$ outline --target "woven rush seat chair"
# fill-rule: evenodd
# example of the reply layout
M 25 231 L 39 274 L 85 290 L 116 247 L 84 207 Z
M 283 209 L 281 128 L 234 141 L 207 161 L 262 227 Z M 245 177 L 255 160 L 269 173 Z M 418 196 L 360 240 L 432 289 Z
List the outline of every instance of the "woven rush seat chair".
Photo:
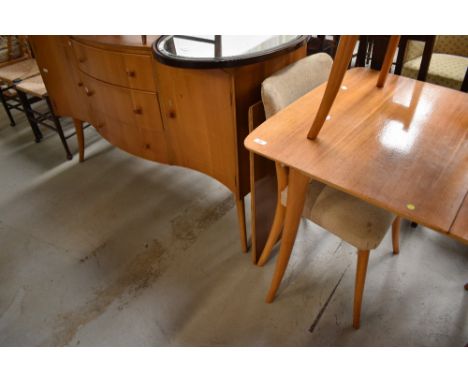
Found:
M 27 38 L 28 37 L 24 36 L 0 35 L 0 67 L 12 64 L 14 63 L 31 57 L 31 53 L 29 47 Z
M 47 90 L 40 74 L 26 79 L 16 84 L 15 87 L 21 102 L 24 111 L 32 128 L 37 143 L 40 142 L 43 137 L 38 125 L 41 125 L 51 129 L 58 133 L 59 136 L 66 153 L 66 156 L 69 161 L 73 156 L 71 153 L 67 143 L 67 137 L 65 136 L 59 119 L 54 112 L 50 99 L 47 94 Z M 33 109 L 31 105 L 41 100 L 44 100 L 47 104 L 49 110 L 43 113 Z M 49 120 L 52 124 L 48 124 Z
M 399 229 L 400 219 L 389 212 L 374 206 L 364 201 L 312 179 L 309 185 L 302 216 L 308 219 L 357 248 L 358 260 L 357 265 L 354 298 L 353 327 L 358 329 L 360 325 L 360 314 L 368 261 L 370 251 L 378 247 L 388 230 L 392 225 L 393 253 L 399 253 Z M 269 118 L 300 97 L 321 84 L 327 81 L 332 65 L 332 59 L 327 55 L 322 53 L 307 57 L 292 64 L 266 79 L 262 85 L 262 99 L 266 118 Z M 287 185 L 288 169 L 281 164 L 276 162 L 278 193 L 275 216 L 266 246 L 260 257 L 258 265 L 262 266 L 267 262 L 274 244 L 277 242 L 283 228 L 288 189 Z M 266 301 L 272 303 L 287 266 L 287 260 L 278 258 L 272 283 Z
M 11 110 L 23 111 L 21 107 L 21 103 L 17 96 L 15 89 L 15 83 L 17 83 L 28 78 L 36 76 L 40 74 L 40 72 L 35 59 L 29 58 L 6 66 L 0 67 L 0 100 L 10 121 L 10 126 L 15 126 L 15 121 L 11 113 Z

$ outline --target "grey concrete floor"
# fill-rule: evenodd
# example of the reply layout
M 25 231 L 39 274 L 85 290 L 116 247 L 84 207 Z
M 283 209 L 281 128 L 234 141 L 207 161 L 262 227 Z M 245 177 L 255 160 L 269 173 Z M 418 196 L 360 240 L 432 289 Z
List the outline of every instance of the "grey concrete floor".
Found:
M 10 128 L 3 110 L 0 112 L 0 346 L 58 346 L 195 346 L 199 345 L 268 346 L 462 346 L 468 342 L 468 294 L 462 287 L 468 280 L 468 247 L 423 227 L 411 228 L 406 221 L 402 226 L 401 255 L 392 257 L 390 235 L 371 256 L 364 298 L 361 329 L 356 331 L 351 328 L 355 257 L 353 248 L 309 222 L 302 221 L 290 264 L 275 302 L 267 305 L 264 300 L 272 275 L 275 258 L 262 268 L 252 265 L 249 255 L 241 253 L 234 201 L 229 191 L 215 180 L 191 170 L 154 163 L 134 157 L 110 145 L 91 128 L 86 130 L 86 161 L 79 165 L 77 157 L 67 162 L 57 134 L 48 131 L 42 143 L 35 144 L 25 117 L 15 113 L 19 125 Z M 71 150 L 76 153 L 75 138 L 70 138 Z

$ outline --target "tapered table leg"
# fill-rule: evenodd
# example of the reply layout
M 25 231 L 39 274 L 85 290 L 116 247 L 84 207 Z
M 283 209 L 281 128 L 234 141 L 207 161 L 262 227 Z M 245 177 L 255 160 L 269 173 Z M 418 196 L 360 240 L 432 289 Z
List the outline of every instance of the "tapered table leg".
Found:
M 296 236 L 305 201 L 307 189 L 309 182 L 309 178 L 298 171 L 290 168 L 288 188 L 288 194 L 284 225 L 280 249 L 272 282 L 266 300 L 269 303 L 274 300 L 277 290 L 282 280 L 292 251 Z

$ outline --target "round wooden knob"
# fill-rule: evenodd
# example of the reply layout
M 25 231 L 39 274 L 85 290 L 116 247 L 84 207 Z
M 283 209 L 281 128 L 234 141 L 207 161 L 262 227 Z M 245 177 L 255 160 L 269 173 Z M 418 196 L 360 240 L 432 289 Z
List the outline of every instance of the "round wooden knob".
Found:
M 169 114 L 169 118 L 176 118 L 176 114 L 175 111 L 170 111 Z
M 135 77 L 135 73 L 136 74 L 134 70 L 129 70 L 127 69 L 126 71 L 128 76 L 131 77 Z
M 143 113 L 141 108 L 137 108 L 133 110 L 134 113 L 138 115 L 141 115 Z
M 77 86 L 78 85 L 80 87 L 84 86 L 83 85 L 83 82 L 78 82 Z
M 78 62 L 79 60 L 79 63 L 83 63 L 86 62 L 86 58 L 84 57 L 80 58 L 79 58 Z
M 84 88 L 85 90 L 85 94 L 86 92 L 87 96 L 92 96 L 94 93 L 94 91 L 90 90 L 86 87 Z

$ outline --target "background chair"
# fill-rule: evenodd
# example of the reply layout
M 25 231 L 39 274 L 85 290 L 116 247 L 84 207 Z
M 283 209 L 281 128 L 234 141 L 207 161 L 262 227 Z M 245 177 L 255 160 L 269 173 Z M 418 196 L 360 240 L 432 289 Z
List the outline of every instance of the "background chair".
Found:
M 27 36 L 0 35 L 0 67 L 14 63 L 31 57 L 31 51 L 28 43 Z
M 73 135 L 65 136 L 59 118 L 54 112 L 50 98 L 48 96 L 46 88 L 41 75 L 38 75 L 24 80 L 18 83 L 15 87 L 22 105 L 22 107 L 30 124 L 34 134 L 36 142 L 40 142 L 43 136 L 39 128 L 39 125 L 49 128 L 56 132 L 59 136 L 65 151 L 67 160 L 71 160 L 73 156 L 71 153 L 67 143 L 67 138 Z M 48 110 L 44 112 L 33 108 L 32 105 L 42 100 L 46 102 Z
M 397 62 L 395 70 L 395 74 L 400 74 L 412 78 L 459 90 L 468 91 L 468 84 L 466 80 L 468 69 L 468 36 L 402 36 Z
M 390 213 L 317 181 L 312 181 L 309 185 L 302 215 L 317 224 L 354 246 L 358 249 L 358 260 L 356 276 L 354 300 L 353 327 L 357 329 L 360 325 L 360 314 L 367 267 L 370 251 L 379 245 L 393 221 L 393 228 L 392 233 L 394 254 L 399 253 L 399 228 L 400 220 Z M 267 119 L 295 100 L 327 80 L 331 70 L 332 62 L 331 58 L 324 54 L 317 54 L 303 59 L 287 67 L 265 80 L 262 85 L 262 98 Z M 284 223 L 285 207 L 287 199 L 287 169 L 280 164 L 276 163 L 278 186 L 278 198 L 274 222 L 267 243 L 258 263 L 260 267 L 268 260 L 273 246 L 277 241 Z M 290 241 L 290 250 L 286 257 L 278 257 L 275 272 L 267 298 L 267 302 L 272 302 L 286 269 L 294 240 L 286 239 Z

